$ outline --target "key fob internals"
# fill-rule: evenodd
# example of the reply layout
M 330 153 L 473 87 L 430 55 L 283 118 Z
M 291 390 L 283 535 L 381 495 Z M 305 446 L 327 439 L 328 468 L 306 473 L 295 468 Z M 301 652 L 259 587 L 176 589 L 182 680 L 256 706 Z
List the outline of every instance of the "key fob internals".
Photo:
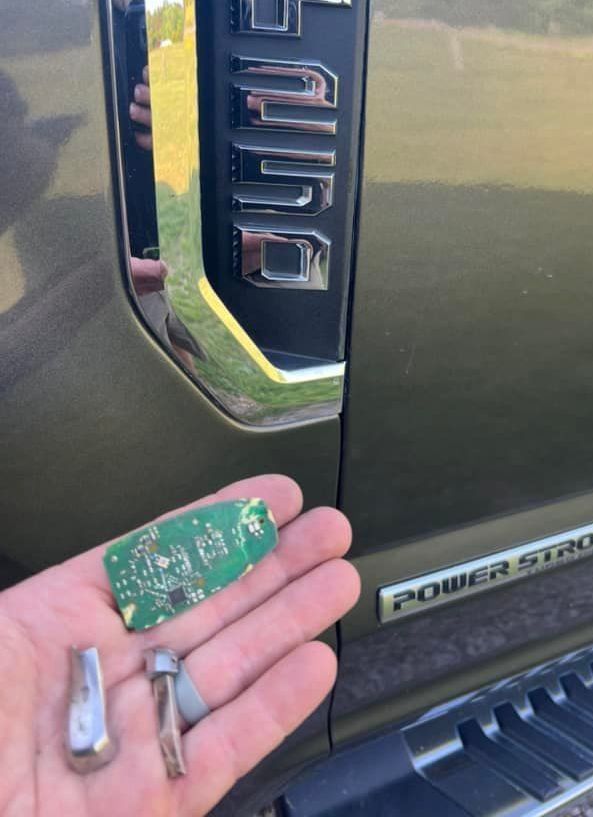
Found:
M 125 536 L 110 545 L 104 555 L 104 563 L 116 601 L 127 629 L 141 630 L 155 626 L 196 605 L 242 576 L 277 545 L 278 531 L 271 512 L 262 499 L 245 499 L 219 503 L 188 511 L 163 521 L 159 521 Z

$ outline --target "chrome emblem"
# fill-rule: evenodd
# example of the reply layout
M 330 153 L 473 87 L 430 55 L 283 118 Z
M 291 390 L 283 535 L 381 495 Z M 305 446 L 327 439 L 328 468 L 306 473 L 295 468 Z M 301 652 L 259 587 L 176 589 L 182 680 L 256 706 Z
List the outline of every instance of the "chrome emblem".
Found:
M 237 214 L 261 214 L 258 222 L 235 219 L 233 225 L 235 273 L 245 281 L 259 287 L 293 289 L 327 290 L 329 286 L 331 239 L 317 229 L 300 228 L 294 223 L 283 225 L 266 217 L 289 216 L 315 217 L 333 207 L 336 158 L 336 150 L 311 150 L 301 144 L 298 133 L 335 137 L 338 130 L 338 76 L 321 62 L 258 58 L 234 55 L 231 59 L 231 125 L 235 132 L 259 130 L 267 134 L 284 134 L 280 145 L 251 143 L 249 134 L 232 144 L 232 207 Z M 232 31 L 238 34 L 301 35 L 302 2 L 341 7 L 351 7 L 351 0 L 275 0 L 271 3 L 258 0 L 232 0 Z M 294 133 L 294 139 L 287 140 L 286 133 Z
M 232 197 L 235 209 L 247 212 L 290 213 L 296 215 L 317 215 L 333 205 L 333 171 L 327 169 L 335 166 L 335 151 L 298 151 L 281 148 L 266 148 L 235 144 L 233 148 L 233 181 L 238 183 Z
M 274 0 L 271 15 L 269 11 L 269 5 L 259 0 L 233 0 L 233 12 L 232 31 L 251 34 L 264 34 L 296 36 L 300 36 L 302 21 L 302 2 L 338 7 L 351 7 L 351 0 Z
M 515 580 L 538 574 L 547 570 L 565 565 L 593 554 L 593 526 L 590 525 L 504 550 L 433 572 L 425 574 L 381 588 L 378 592 L 378 618 L 381 623 L 397 620 L 435 608 L 448 602 L 458 600 L 479 592 L 495 588 Z
M 322 64 L 312 62 L 306 63 L 233 57 L 231 69 L 233 76 L 233 128 L 251 128 L 335 135 L 337 130 L 337 115 L 338 77 Z
M 330 243 L 321 235 L 313 230 L 294 231 L 287 228 L 280 231 L 276 229 L 273 233 L 260 231 L 256 228 L 241 227 L 237 229 L 237 239 L 240 245 L 241 263 L 241 273 L 244 279 L 257 286 L 281 288 L 326 290 L 328 286 L 328 270 L 330 251 Z

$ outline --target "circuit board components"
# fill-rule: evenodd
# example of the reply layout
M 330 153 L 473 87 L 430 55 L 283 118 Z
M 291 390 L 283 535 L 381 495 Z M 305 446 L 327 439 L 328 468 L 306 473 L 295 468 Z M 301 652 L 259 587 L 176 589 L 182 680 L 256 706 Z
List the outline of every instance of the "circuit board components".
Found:
M 150 628 L 194 606 L 227 586 L 248 571 L 276 546 L 278 538 L 276 523 L 266 504 L 261 499 L 247 499 L 220 503 L 188 511 L 128 534 L 110 545 L 104 555 L 104 563 L 117 604 L 127 628 L 137 630 Z

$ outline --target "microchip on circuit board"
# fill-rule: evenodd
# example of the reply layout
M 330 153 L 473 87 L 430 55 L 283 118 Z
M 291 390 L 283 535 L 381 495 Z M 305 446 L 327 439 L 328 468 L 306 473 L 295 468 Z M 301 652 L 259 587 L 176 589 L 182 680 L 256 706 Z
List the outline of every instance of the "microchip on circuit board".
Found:
M 270 511 L 261 499 L 251 499 L 219 503 L 188 511 L 163 521 L 159 521 L 125 536 L 110 545 L 105 553 L 104 562 L 114 595 L 126 626 L 130 629 L 141 630 L 154 626 L 196 605 L 243 575 L 276 546 L 278 537 L 276 525 Z

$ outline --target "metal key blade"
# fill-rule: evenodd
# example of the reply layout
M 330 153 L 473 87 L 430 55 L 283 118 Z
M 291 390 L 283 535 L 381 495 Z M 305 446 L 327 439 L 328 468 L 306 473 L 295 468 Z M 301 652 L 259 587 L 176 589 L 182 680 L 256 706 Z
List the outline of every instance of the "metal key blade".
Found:
M 175 697 L 174 678 L 171 674 L 163 674 L 155 677 L 152 681 L 154 696 L 156 700 L 160 743 L 168 775 L 172 778 L 186 774 L 179 726 L 180 720 Z

